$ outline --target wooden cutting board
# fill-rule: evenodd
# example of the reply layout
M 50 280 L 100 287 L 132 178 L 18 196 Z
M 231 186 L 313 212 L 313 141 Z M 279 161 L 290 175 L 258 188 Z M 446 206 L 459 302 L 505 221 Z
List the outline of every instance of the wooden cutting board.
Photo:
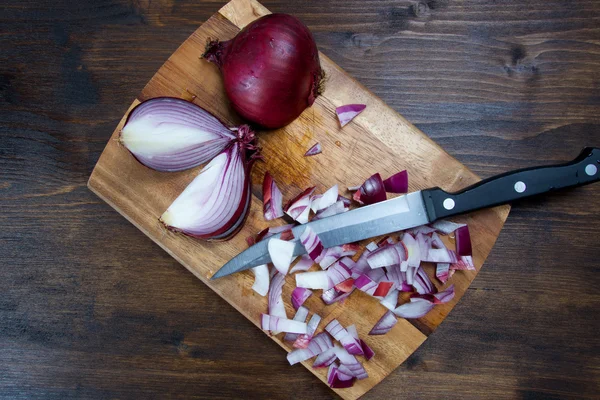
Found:
M 229 242 L 208 243 L 166 231 L 157 219 L 198 173 L 200 167 L 179 173 L 159 173 L 141 165 L 116 141 L 126 116 L 114 131 L 91 176 L 88 185 L 90 189 L 125 217 L 250 320 L 259 327 L 259 314 L 267 310 L 267 300 L 252 291 L 253 275 L 248 271 L 214 281 L 208 278 L 227 261 L 247 247 L 245 238 L 268 226 L 262 215 L 261 186 L 265 171 L 269 170 L 279 185 L 286 201 L 312 184 L 321 192 L 337 183 L 342 188 L 360 183 L 377 171 L 385 177 L 404 169 L 408 170 L 411 191 L 437 186 L 453 192 L 477 181 L 478 177 L 444 151 L 425 135 L 352 78 L 324 55 L 319 54 L 328 78 L 325 93 L 292 124 L 281 129 L 258 134 L 266 162 L 255 164 L 252 175 L 253 198 L 249 217 L 242 231 Z M 304 304 L 324 318 L 320 330 L 334 317 L 344 325 L 356 324 L 360 334 L 377 353 L 365 366 L 370 378 L 357 382 L 353 388 L 335 390 L 343 399 L 355 399 L 364 394 L 402 363 L 433 332 L 463 295 L 490 252 L 510 209 L 506 206 L 474 213 L 456 220 L 469 223 L 477 271 L 458 271 L 450 281 L 456 285 L 456 296 L 450 303 L 438 306 L 424 318 L 409 321 L 402 319 L 387 335 L 368 337 L 368 332 L 386 311 L 376 300 L 361 293 L 355 293 L 343 304 L 325 305 L 316 294 Z M 215 66 L 199 58 L 209 38 L 224 40 L 232 38 L 248 23 L 270 11 L 254 0 L 233 0 L 223 7 L 187 39 L 154 76 L 131 106 L 153 97 L 170 96 L 186 98 L 205 108 L 228 124 L 236 125 L 242 122 L 232 110 L 225 95 L 221 75 Z M 351 123 L 340 130 L 334 109 L 347 103 L 364 103 L 368 108 Z M 288 276 L 283 294 L 289 318 L 295 314 L 288 299 L 294 286 L 294 276 Z M 322 143 L 323 153 L 313 157 L 302 157 L 306 150 L 316 142 Z M 313 370 L 310 360 L 303 364 L 324 382 L 327 369 Z M 279 336 L 272 339 L 289 352 L 290 348 Z M 427 266 L 425 270 L 433 276 L 433 266 Z

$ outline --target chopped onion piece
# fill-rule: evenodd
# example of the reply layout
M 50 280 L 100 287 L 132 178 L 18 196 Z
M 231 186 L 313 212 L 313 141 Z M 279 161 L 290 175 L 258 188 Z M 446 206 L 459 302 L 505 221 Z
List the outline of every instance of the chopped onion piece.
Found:
M 441 249 L 445 249 L 447 248 L 442 240 L 437 233 L 434 232 L 431 236 L 431 247 L 429 248 Z
M 360 276 L 355 280 L 354 284 L 359 290 L 369 294 L 372 295 L 376 289 L 378 285 L 378 283 L 373 280 L 368 276 L 364 274 Z
M 339 195 L 338 194 L 337 202 L 341 201 L 345 207 L 349 207 L 351 204 L 351 200 L 346 197 Z
M 334 345 L 334 351 L 341 364 L 354 364 L 358 362 L 359 361 L 344 348 L 337 346 L 339 345 Z M 346 330 L 345 336 L 349 335 Z
M 337 357 L 335 353 L 334 349 L 333 347 L 318 355 L 312 367 L 315 368 L 321 368 L 326 367 L 330 365 L 335 361 Z
M 330 388 L 340 389 L 352 387 L 356 381 L 356 377 L 350 377 L 344 374 L 340 373 L 339 369 L 337 367 L 334 373 L 333 371 Z
M 407 257 L 406 261 L 408 266 L 419 267 L 421 260 L 421 256 L 420 247 L 417 241 L 413 237 L 410 233 L 405 233 L 402 239 L 402 243 L 407 252 Z
M 287 316 L 285 308 L 282 297 L 282 288 L 285 282 L 285 276 L 277 272 L 276 272 L 274 276 L 272 277 L 269 290 L 268 305 L 269 314 L 275 316 L 285 319 L 287 319 Z M 275 271 L 277 269 L 272 269 Z
M 294 309 L 298 310 L 307 299 L 312 295 L 312 291 L 308 289 L 299 287 L 296 287 L 293 291 L 291 295 L 291 301 L 294 308 Z
M 429 250 L 426 258 L 423 258 L 422 262 L 423 261 L 437 263 L 449 263 L 453 264 L 458 262 L 458 258 L 455 252 L 451 250 L 447 249 L 433 249 L 433 248 Z
M 305 322 L 309 312 L 308 308 L 302 306 L 298 308 L 296 313 L 293 319 L 293 321 L 303 322 L 304 323 Z M 298 335 L 297 333 L 287 333 L 284 337 L 284 341 L 294 341 L 297 339 Z M 307 330 L 306 334 L 308 332 L 308 328 L 307 326 Z
M 300 240 L 302 244 L 306 250 L 311 259 L 318 263 L 322 260 L 322 255 L 324 248 L 321 241 L 314 231 L 308 225 L 300 236 Z
M 337 375 L 337 371 L 338 365 L 335 363 L 333 363 L 329 365 L 329 368 L 327 374 L 327 381 L 329 385 L 332 385 L 335 375 Z
M 295 275 L 296 281 L 296 287 L 302 287 L 312 289 L 320 289 L 327 290 L 333 286 L 330 281 L 328 277 L 327 271 L 317 271 L 313 272 L 309 272 L 299 273 Z
M 395 193 L 399 194 L 408 192 L 408 174 L 406 170 L 404 170 L 393 175 L 383 181 L 384 185 L 386 191 L 390 193 Z
M 307 271 L 314 263 L 314 262 L 310 257 L 308 254 L 303 254 L 300 258 L 298 262 L 293 266 L 289 272 L 290 274 L 299 271 Z
M 454 298 L 455 292 L 454 285 L 450 285 L 446 290 L 440 292 L 433 295 L 435 299 L 434 298 L 434 303 L 437 304 L 441 304 L 446 303 L 448 302 Z
M 380 281 L 376 289 L 373 294 L 374 297 L 386 297 L 390 290 L 394 285 L 395 284 L 393 282 L 383 281 L 381 283 Z
M 435 305 L 430 301 L 422 298 L 411 298 L 410 303 L 406 303 L 396 308 L 393 313 L 402 318 L 411 319 L 420 318 L 426 315 Z
M 312 219 L 313 221 L 339 214 L 345 212 L 349 210 L 343 201 L 336 201 L 334 204 L 318 212 Z
M 433 222 L 432 227 L 441 232 L 445 234 L 449 234 L 453 232 L 457 229 L 464 225 L 465 224 L 459 224 L 449 221 L 443 220 Z
M 460 256 L 459 260 L 458 260 L 450 265 L 450 270 L 475 270 L 476 268 L 474 267 L 473 260 L 471 256 Z
M 397 323 L 398 321 L 396 317 L 392 311 L 387 311 L 382 317 L 375 325 L 369 333 L 369 335 L 383 335 L 390 331 Z
M 321 317 L 315 313 L 308 322 L 307 327 L 307 335 L 299 335 L 295 342 L 293 346 L 296 348 L 306 348 L 310 342 L 321 320 Z
M 420 233 L 424 235 L 427 235 L 432 233 L 436 231 L 436 229 L 428 225 L 422 225 L 417 227 L 416 227 L 409 230 L 409 232 L 415 236 L 419 234 Z
M 270 280 L 269 275 L 269 270 L 267 265 L 263 264 L 258 266 L 251 269 L 255 276 L 255 280 L 252 289 L 257 293 L 262 296 L 266 296 L 269 290 L 269 284 Z
M 319 154 L 322 152 L 322 148 L 320 143 L 318 141 L 317 143 L 313 145 L 310 149 L 308 149 L 304 155 L 305 157 L 312 156 Z
M 326 209 L 332 205 L 337 202 L 338 194 L 338 185 L 336 184 L 329 189 L 322 195 L 313 196 L 311 200 L 311 209 L 315 212 Z
M 269 239 L 268 246 L 268 251 L 272 262 L 275 267 L 281 274 L 286 275 L 288 271 L 290 265 L 293 259 L 293 253 L 295 246 L 294 242 L 273 238 Z
M 269 221 L 283 216 L 282 200 L 283 200 L 281 193 L 275 182 L 269 172 L 266 172 L 264 176 L 263 185 L 263 208 L 264 218 Z
M 416 291 L 420 294 L 431 294 L 436 293 L 437 290 L 422 267 L 419 267 L 414 277 L 413 284 L 412 284 Z
M 344 105 L 336 108 L 336 113 L 341 126 L 342 128 L 346 125 L 366 108 L 366 105 L 362 104 L 347 104 L 349 105 Z
M 419 249 L 421 257 L 422 257 L 428 254 L 429 250 L 431 247 L 431 238 L 419 232 L 419 233 L 416 234 L 415 238 L 419 247 Z
M 349 278 L 339 283 L 334 286 L 334 289 L 339 292 L 346 293 L 350 292 L 353 288 L 354 286 L 354 280 L 353 278 Z
M 385 201 L 387 198 L 383 182 L 379 173 L 376 173 L 367 179 L 360 188 L 354 195 L 353 198 L 356 201 L 361 204 L 368 205 L 383 201 Z
M 394 289 L 390 291 L 380 303 L 388 309 L 390 310 L 394 310 L 397 306 L 399 293 L 397 289 Z
M 350 278 L 351 276 L 351 271 L 342 263 L 336 262 L 326 271 L 329 278 L 331 286 L 334 286 Z
M 375 352 L 361 339 L 359 339 L 363 352 L 364 356 L 367 361 L 371 359 L 375 354 Z
M 370 251 L 371 252 L 373 252 L 379 248 L 379 247 L 376 242 L 371 242 L 366 245 L 366 249 Z
M 337 370 L 338 375 L 341 373 L 355 377 L 359 380 L 368 378 L 368 374 L 361 363 L 357 361 L 356 363 L 352 364 L 341 364 L 338 368 L 338 372 Z
M 447 282 L 447 281 L 449 277 L 449 270 L 450 264 L 448 263 L 437 263 L 436 268 L 436 277 L 443 283 Z
M 361 254 L 361 255 L 352 268 L 352 276 L 355 280 L 356 279 L 361 275 L 366 273 L 371 270 L 371 269 L 367 261 L 367 257 L 372 252 L 367 249 Z
M 401 242 L 396 244 L 383 247 L 377 249 L 367 256 L 367 261 L 370 267 L 373 269 L 399 264 L 403 261 L 407 260 L 407 252 L 405 247 Z
M 296 333 L 301 334 L 305 334 L 307 330 L 307 326 L 306 323 L 287 319 L 280 318 L 276 316 L 266 314 L 262 314 L 261 319 L 262 329 L 264 330 L 282 332 Z
M 388 235 L 386 235 L 377 243 L 377 247 L 383 247 L 388 245 L 392 245 L 396 243 L 393 238 Z
M 328 334 L 323 332 L 313 338 L 306 349 L 297 349 L 290 352 L 287 356 L 288 362 L 292 365 L 309 359 L 324 352 L 325 351 L 333 347 L 333 344 Z
M 324 291 L 321 297 L 325 304 L 330 305 L 337 302 L 341 302 L 348 297 L 353 292 L 354 288 L 347 292 L 339 291 L 334 287 L 328 290 Z
M 325 330 L 330 334 L 332 335 L 334 339 L 340 341 L 342 337 L 343 337 L 348 334 L 347 330 L 335 319 L 333 319 L 329 324 L 325 326 Z
M 302 224 L 307 223 L 310 211 L 310 198 L 316 187 L 310 187 L 288 202 L 284 208 L 284 212 L 290 216 L 293 219 Z

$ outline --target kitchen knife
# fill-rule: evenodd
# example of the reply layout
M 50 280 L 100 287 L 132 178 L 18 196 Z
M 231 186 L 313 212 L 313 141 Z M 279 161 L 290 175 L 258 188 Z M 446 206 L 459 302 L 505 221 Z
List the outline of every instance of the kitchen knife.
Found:
M 437 220 L 485 208 L 509 203 L 524 198 L 565 188 L 586 185 L 600 180 L 600 148 L 586 147 L 576 159 L 566 164 L 535 167 L 508 172 L 483 180 L 456 193 L 449 193 L 437 187 L 412 193 L 298 226 L 292 229 L 295 238 L 299 238 L 306 227 L 310 226 L 319 237 L 325 248 L 357 241 L 430 223 Z M 267 240 L 263 240 L 242 252 L 228 262 L 211 277 L 214 279 L 251 268 L 271 261 L 267 248 Z M 295 239 L 294 256 L 307 253 L 299 240 Z M 269 238 L 278 238 L 278 234 Z

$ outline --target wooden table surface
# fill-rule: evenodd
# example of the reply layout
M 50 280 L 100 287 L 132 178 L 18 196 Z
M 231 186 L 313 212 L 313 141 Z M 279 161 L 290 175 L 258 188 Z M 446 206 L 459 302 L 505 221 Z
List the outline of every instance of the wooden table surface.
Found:
M 301 366 L 288 367 L 284 352 L 253 325 L 86 188 L 86 182 L 114 127 L 150 77 L 195 28 L 222 6 L 225 1 L 171 0 L 102 0 L 0 1 L 0 355 L 0 398 L 20 399 L 119 398 L 210 398 L 329 399 L 335 395 Z M 600 146 L 600 2 L 591 0 L 481 1 L 364 1 L 262 1 L 271 11 L 294 13 L 313 30 L 320 50 L 483 178 L 510 169 L 571 160 L 585 146 Z M 600 388 L 600 294 L 600 184 L 596 184 L 515 205 L 490 257 L 461 302 L 429 340 L 396 371 L 363 398 L 367 399 L 393 398 L 504 399 L 597 398 Z

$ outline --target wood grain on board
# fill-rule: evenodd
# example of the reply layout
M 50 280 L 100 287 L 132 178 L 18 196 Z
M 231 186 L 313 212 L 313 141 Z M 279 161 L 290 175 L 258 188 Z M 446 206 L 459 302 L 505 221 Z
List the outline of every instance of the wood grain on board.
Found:
M 308 186 L 315 185 L 320 192 L 337 183 L 342 187 L 359 183 L 375 172 L 387 176 L 407 168 L 411 191 L 438 186 L 452 192 L 477 181 L 478 177 L 444 151 L 425 135 L 353 79 L 322 53 L 321 62 L 328 78 L 324 94 L 292 124 L 278 130 L 260 133 L 259 138 L 265 161 L 256 165 L 252 171 L 253 195 L 250 213 L 244 228 L 231 241 L 211 243 L 166 231 L 157 219 L 196 175 L 201 167 L 178 173 L 161 173 L 142 166 L 116 140 L 126 115 L 115 130 L 89 180 L 89 188 L 118 211 L 245 316 L 258 326 L 260 313 L 265 312 L 267 300 L 250 290 L 254 276 L 248 271 L 211 282 L 209 277 L 228 260 L 247 247 L 245 238 L 268 226 L 262 215 L 261 187 L 263 174 L 268 170 L 278 183 L 285 199 L 291 198 Z M 208 39 L 226 40 L 234 37 L 240 28 L 269 11 L 257 2 L 246 0 L 234 0 L 227 4 L 189 37 L 158 71 L 132 105 L 154 97 L 165 96 L 189 98 L 232 126 L 241 122 L 229 106 L 218 69 L 199 57 Z M 350 399 L 357 398 L 373 387 L 412 354 L 443 320 L 462 296 L 489 254 L 508 214 L 508 206 L 471 213 L 456 220 L 468 223 L 473 237 L 474 259 L 477 271 L 460 271 L 450 280 L 456 287 L 456 296 L 450 303 L 436 307 L 423 318 L 412 321 L 401 319 L 388 335 L 366 338 L 378 356 L 365 364 L 369 378 L 357 382 L 352 388 L 335 390 L 342 398 Z M 373 298 L 357 292 L 344 303 L 325 306 L 317 295 L 307 301 L 306 306 L 323 317 L 321 328 L 335 317 L 344 325 L 356 324 L 359 333 L 363 338 L 386 310 Z M 349 103 L 365 103 L 367 109 L 350 124 L 340 130 L 334 107 Z M 313 157 L 303 157 L 304 152 L 316 142 L 321 142 L 323 154 Z M 322 382 L 326 380 L 326 369 L 312 369 L 310 360 L 304 363 Z M 294 276 L 288 276 L 283 295 L 287 301 L 294 286 Z M 292 348 L 280 335 L 272 339 L 287 350 Z M 294 314 L 291 304 L 286 301 L 288 316 Z M 433 277 L 433 265 L 425 269 Z

